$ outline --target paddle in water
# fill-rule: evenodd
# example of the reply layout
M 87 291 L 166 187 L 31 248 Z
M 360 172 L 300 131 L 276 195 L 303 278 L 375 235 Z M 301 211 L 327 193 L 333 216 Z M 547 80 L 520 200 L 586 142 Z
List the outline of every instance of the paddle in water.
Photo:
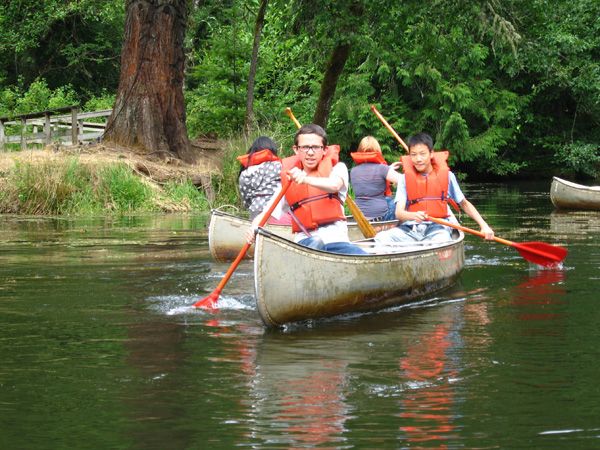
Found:
M 565 248 L 541 242 L 537 242 L 517 243 L 494 236 L 494 241 L 514 247 L 526 260 L 535 264 L 549 268 L 555 268 L 559 266 L 565 258 L 567 254 L 567 250 Z M 427 220 L 440 224 L 458 229 L 462 231 L 474 234 L 479 236 L 484 237 L 484 233 L 436 218 L 430 217 Z
M 197 308 L 201 308 L 216 309 L 220 293 L 228 281 L 250 247 L 252 245 L 247 243 L 243 247 L 216 289 L 207 297 L 195 303 L 193 306 Z M 285 194 L 291 183 L 291 182 L 285 184 L 264 216 L 259 223 L 259 227 L 264 226 L 271 216 L 271 215 L 278 204 Z

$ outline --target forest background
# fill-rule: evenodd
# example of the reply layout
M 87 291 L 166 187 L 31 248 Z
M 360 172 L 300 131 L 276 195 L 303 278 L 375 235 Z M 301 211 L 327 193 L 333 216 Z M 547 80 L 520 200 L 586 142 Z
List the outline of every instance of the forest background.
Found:
M 387 161 L 395 161 L 404 151 L 369 108 L 374 104 L 403 138 L 421 130 L 433 135 L 437 149 L 450 149 L 450 166 L 469 181 L 562 175 L 574 178 L 596 178 L 600 169 L 600 3 L 596 0 L 408 0 L 319 0 L 195 0 L 187 2 L 184 91 L 187 129 L 190 138 L 210 131 L 238 145 L 237 154 L 245 153 L 252 138 L 261 135 L 273 136 L 287 155 L 291 150 L 295 126 L 283 112 L 289 106 L 302 124 L 318 119 L 325 124 L 331 142 L 342 146 L 342 159 L 348 161 L 363 135 L 373 135 L 380 141 Z M 113 107 L 118 89 L 126 12 L 124 0 L 41 0 L 37 2 L 4 2 L 0 7 L 0 116 L 11 116 L 80 103 L 84 112 Z M 317 108 L 326 73 L 334 65 L 341 66 L 324 113 Z M 161 5 L 169 0 L 147 0 Z M 253 68 L 253 47 L 258 50 Z

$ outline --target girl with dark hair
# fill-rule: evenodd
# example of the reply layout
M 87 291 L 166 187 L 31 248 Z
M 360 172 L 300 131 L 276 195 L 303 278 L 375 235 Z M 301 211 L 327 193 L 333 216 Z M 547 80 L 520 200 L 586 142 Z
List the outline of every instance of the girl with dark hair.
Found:
M 277 156 L 277 145 L 271 138 L 262 136 L 255 140 L 250 148 L 248 153 L 237 158 L 241 164 L 239 176 L 239 187 L 244 207 L 250 211 L 250 219 L 252 220 L 263 211 L 264 206 L 271 198 L 276 189 L 280 187 L 280 174 L 282 167 L 281 161 Z M 275 223 L 291 224 L 291 217 L 285 217 Z

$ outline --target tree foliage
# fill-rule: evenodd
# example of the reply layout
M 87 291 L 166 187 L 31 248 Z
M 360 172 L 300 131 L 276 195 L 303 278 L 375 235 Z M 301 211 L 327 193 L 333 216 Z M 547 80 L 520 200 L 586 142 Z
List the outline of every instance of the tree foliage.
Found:
M 338 78 L 330 89 L 324 118 L 331 141 L 340 144 L 345 160 L 365 134 L 377 136 L 389 161 L 405 152 L 369 109 L 374 104 L 403 138 L 420 130 L 433 135 L 437 149 L 449 149 L 453 168 L 475 177 L 565 173 L 575 176 L 595 176 L 598 169 L 600 134 L 600 3 L 596 0 L 411 0 L 400 2 L 389 0 L 270 0 L 265 14 L 255 74 L 252 127 L 289 130 L 283 146 L 288 148 L 295 127 L 282 112 L 288 105 L 303 124 L 315 118 L 330 58 L 341 45 L 350 50 Z M 80 99 L 115 93 L 124 17 L 123 2 L 108 0 L 102 2 L 42 0 L 35 5 L 18 7 L 16 1 L 0 6 L 0 75 L 2 101 L 15 101 L 43 78 L 50 90 L 61 88 L 74 92 Z M 261 0 L 207 0 L 189 2 L 189 21 L 186 39 L 186 87 L 187 123 L 190 136 L 212 131 L 227 136 L 242 133 L 256 21 Z
M 13 1 L 0 3 L 0 79 L 6 85 L 13 85 L 25 89 L 36 80 L 43 79 L 51 89 L 71 85 L 84 100 L 101 93 L 103 88 L 115 91 L 118 85 L 120 58 L 124 19 L 124 2 L 117 0 L 67 0 L 44 0 L 37 2 Z

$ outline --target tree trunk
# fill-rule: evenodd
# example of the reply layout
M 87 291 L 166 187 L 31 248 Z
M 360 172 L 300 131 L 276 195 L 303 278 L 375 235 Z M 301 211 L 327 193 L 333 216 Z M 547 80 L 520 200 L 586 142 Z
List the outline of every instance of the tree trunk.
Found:
M 316 109 L 312 122 L 319 125 L 325 129 L 326 128 L 331 107 L 339 77 L 342 72 L 350 54 L 351 48 L 351 44 L 339 44 L 334 50 L 327 64 Z
M 244 132 L 247 137 L 249 135 L 253 119 L 253 107 L 254 93 L 255 79 L 258 63 L 258 53 L 262 30 L 264 24 L 265 12 L 268 4 L 268 0 L 261 0 L 260 6 L 257 15 L 254 36 L 254 41 L 250 65 L 247 94 L 246 109 L 246 113 L 244 127 Z
M 196 159 L 187 133 L 185 105 L 183 94 L 184 70 L 184 39 L 187 19 L 186 0 L 127 0 L 126 15 L 119 87 L 113 113 L 107 125 L 105 139 L 127 147 L 133 147 L 146 154 L 155 154 L 161 157 L 172 156 L 193 164 Z

